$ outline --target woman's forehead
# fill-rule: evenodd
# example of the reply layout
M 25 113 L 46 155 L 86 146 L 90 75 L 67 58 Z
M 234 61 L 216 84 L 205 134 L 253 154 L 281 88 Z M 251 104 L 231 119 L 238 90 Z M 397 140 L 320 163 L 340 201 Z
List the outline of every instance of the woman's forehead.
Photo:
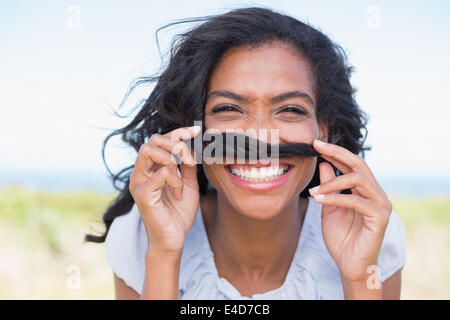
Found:
M 311 71 L 308 62 L 297 53 L 295 49 L 285 44 L 273 44 L 269 45 L 263 45 L 255 48 L 243 47 L 231 48 L 223 55 L 220 61 L 213 70 L 208 87 L 208 93 L 217 90 L 222 90 L 226 89 L 250 97 L 257 99 L 268 99 L 282 92 L 293 91 L 297 90 L 308 93 L 314 100 L 313 93 L 313 84 Z

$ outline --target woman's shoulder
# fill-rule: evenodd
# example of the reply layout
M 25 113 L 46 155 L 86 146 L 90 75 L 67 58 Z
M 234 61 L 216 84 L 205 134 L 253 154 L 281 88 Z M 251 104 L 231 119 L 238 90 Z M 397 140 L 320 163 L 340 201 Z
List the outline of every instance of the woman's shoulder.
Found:
M 106 259 L 108 263 L 119 278 L 123 279 L 125 283 L 139 293 L 141 293 L 144 279 L 145 269 L 145 254 L 148 248 L 147 235 L 137 206 L 134 204 L 131 210 L 127 213 L 114 219 L 107 234 L 105 241 L 105 249 Z
M 137 292 L 141 293 L 144 280 L 145 270 L 145 256 L 148 247 L 147 234 L 138 209 L 135 203 L 131 210 L 127 213 L 114 219 L 108 232 L 105 242 L 105 248 L 106 260 L 116 275 Z M 194 271 L 198 265 L 204 260 L 204 256 L 208 254 L 208 251 L 203 250 L 205 235 L 203 234 L 201 210 L 199 206 L 195 220 L 187 234 L 181 260 L 180 273 L 180 288 L 186 281 L 186 276 Z

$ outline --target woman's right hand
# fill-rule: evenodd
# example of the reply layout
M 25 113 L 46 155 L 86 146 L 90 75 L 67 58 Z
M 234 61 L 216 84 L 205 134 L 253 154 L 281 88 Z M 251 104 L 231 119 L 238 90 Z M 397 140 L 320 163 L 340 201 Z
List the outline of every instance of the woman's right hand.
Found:
M 187 232 L 191 227 L 195 219 L 199 204 L 199 189 L 196 172 L 197 166 L 194 158 L 194 154 L 182 140 L 194 138 L 201 130 L 200 126 L 177 128 L 166 134 L 153 134 L 147 143 L 142 145 L 137 156 L 134 168 L 130 176 L 129 189 L 141 214 L 142 220 L 146 229 L 149 247 L 168 254 L 181 254 Z M 177 154 L 181 161 L 181 173 L 178 168 L 175 158 L 172 154 Z

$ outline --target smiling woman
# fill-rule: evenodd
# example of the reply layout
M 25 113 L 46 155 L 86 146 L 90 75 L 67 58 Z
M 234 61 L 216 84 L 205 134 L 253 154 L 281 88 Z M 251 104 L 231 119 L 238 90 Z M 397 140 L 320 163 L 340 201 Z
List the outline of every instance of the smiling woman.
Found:
M 254 298 L 291 299 L 398 298 L 400 294 L 400 272 L 405 260 L 405 235 L 401 222 L 392 210 L 391 203 L 363 159 L 366 117 L 355 101 L 349 77 L 351 72 L 342 49 L 321 32 L 291 17 L 263 8 L 242 8 L 217 16 L 182 20 L 203 23 L 178 37 L 171 52 L 170 62 L 162 74 L 153 78 L 140 78 L 135 85 L 156 80 L 156 86 L 135 118 L 125 127 L 111 133 L 105 141 L 118 134 L 138 152 L 135 164 L 113 176 L 114 183 L 123 182 L 121 194 L 102 216 L 108 231 L 102 236 L 87 235 L 87 240 L 106 243 L 107 258 L 114 271 L 117 298 L 188 299 L 239 299 Z M 200 120 L 204 129 L 222 132 L 255 130 L 257 138 L 272 141 L 261 132 L 276 132 L 280 143 L 302 143 L 312 145 L 319 156 L 291 156 L 272 162 L 243 163 L 203 162 L 197 166 L 192 153 L 180 140 L 194 139 L 202 129 L 191 124 Z M 180 157 L 181 165 L 176 163 L 173 153 Z

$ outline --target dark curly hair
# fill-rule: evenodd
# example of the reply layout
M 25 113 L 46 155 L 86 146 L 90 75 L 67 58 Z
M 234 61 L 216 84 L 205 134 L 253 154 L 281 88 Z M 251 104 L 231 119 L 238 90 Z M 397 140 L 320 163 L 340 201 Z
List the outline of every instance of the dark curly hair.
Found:
M 342 48 L 317 29 L 294 18 L 263 7 L 236 8 L 224 14 L 178 20 L 159 29 L 156 33 L 156 40 L 159 47 L 157 34 L 159 30 L 179 23 L 202 22 L 201 24 L 175 36 L 170 51 L 170 60 L 164 71 L 158 76 L 140 77 L 133 82 L 123 100 L 121 106 L 135 88 L 142 84 L 157 83 L 147 99 L 142 101 L 139 112 L 128 125 L 109 134 L 103 142 L 102 156 L 115 188 L 120 192 L 102 216 L 107 230 L 102 236 L 86 235 L 85 241 L 103 242 L 114 219 L 129 212 L 135 202 L 129 191 L 129 178 L 134 166 L 127 167 L 115 174 L 110 171 L 105 160 L 105 145 L 112 136 L 120 135 L 123 141 L 137 151 L 154 132 L 163 134 L 180 127 L 193 125 L 194 121 L 204 121 L 204 112 L 209 78 L 215 66 L 221 57 L 229 48 L 243 45 L 253 47 L 277 41 L 289 44 L 294 48 L 308 61 L 313 73 L 313 86 L 317 104 L 317 117 L 320 124 L 325 124 L 328 128 L 329 142 L 336 144 L 364 157 L 364 151 L 371 148 L 363 146 L 367 135 L 367 116 L 359 107 L 354 98 L 355 91 L 350 82 L 352 67 L 348 66 L 346 54 Z M 202 165 L 198 165 L 197 172 L 201 195 L 205 194 L 211 186 L 204 173 Z M 308 189 L 320 184 L 318 166 L 325 159 L 318 157 L 316 171 L 309 185 L 301 192 L 300 197 L 309 197 Z M 336 174 L 340 174 L 339 170 L 333 166 Z M 351 190 L 344 190 L 345 194 Z

